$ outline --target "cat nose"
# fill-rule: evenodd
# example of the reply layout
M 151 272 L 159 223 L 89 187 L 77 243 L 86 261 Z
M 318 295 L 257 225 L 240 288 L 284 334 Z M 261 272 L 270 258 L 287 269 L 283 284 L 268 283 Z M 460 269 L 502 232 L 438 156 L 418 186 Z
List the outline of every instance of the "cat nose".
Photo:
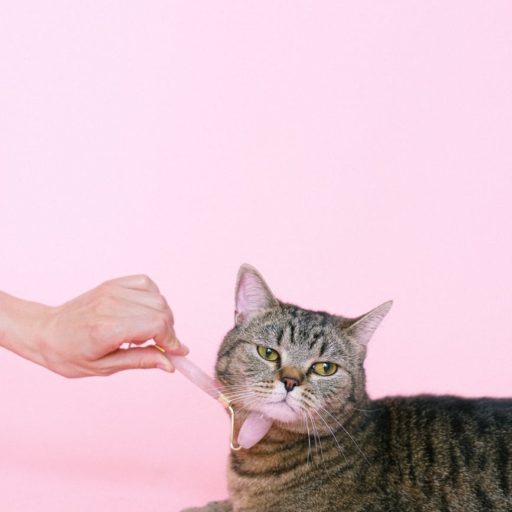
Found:
M 296 386 L 300 386 L 304 380 L 305 376 L 303 372 L 299 368 L 291 366 L 285 366 L 280 369 L 279 374 L 279 379 L 284 385 L 287 392 L 292 391 Z
M 289 392 L 293 390 L 298 384 L 299 386 L 299 382 L 297 379 L 288 377 L 284 377 L 280 380 L 284 385 L 287 392 Z

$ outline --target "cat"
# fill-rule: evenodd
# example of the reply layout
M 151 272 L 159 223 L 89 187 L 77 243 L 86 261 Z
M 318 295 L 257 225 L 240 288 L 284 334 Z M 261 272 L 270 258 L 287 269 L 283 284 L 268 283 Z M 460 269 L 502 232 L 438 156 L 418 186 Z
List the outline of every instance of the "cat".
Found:
M 391 397 L 371 401 L 366 392 L 363 365 L 368 341 L 392 305 L 387 302 L 360 317 L 353 319 L 305 309 L 277 300 L 259 272 L 249 265 L 242 265 L 237 278 L 235 324 L 225 337 L 218 352 L 216 376 L 223 393 L 232 400 L 237 411 L 237 428 L 241 423 L 245 411 L 259 411 L 273 419 L 273 427 L 254 448 L 231 452 L 228 474 L 230 499 L 182 512 L 458 512 L 512 512 L 512 399 L 469 399 L 452 396 L 431 396 Z

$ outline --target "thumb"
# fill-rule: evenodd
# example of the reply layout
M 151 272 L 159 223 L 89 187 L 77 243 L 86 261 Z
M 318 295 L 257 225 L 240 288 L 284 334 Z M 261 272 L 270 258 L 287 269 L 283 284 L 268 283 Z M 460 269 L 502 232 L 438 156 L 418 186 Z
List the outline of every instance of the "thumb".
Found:
M 119 371 L 131 369 L 147 369 L 158 368 L 168 372 L 174 372 L 174 367 L 166 356 L 153 347 L 141 347 L 139 348 L 119 349 L 98 360 L 97 363 L 104 374 L 111 374 Z

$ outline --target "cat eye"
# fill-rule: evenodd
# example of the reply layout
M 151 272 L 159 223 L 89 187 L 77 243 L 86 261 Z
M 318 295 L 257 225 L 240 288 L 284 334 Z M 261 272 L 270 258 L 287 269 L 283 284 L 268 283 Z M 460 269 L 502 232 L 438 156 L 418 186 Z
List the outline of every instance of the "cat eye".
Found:
M 279 360 L 279 356 L 280 357 L 278 352 L 268 347 L 260 345 L 257 346 L 257 351 L 260 356 L 264 359 L 268 361 L 274 362 Z
M 336 364 L 328 362 L 319 362 L 314 364 L 313 364 L 311 368 L 313 372 L 321 376 L 330 376 L 337 372 L 338 367 Z

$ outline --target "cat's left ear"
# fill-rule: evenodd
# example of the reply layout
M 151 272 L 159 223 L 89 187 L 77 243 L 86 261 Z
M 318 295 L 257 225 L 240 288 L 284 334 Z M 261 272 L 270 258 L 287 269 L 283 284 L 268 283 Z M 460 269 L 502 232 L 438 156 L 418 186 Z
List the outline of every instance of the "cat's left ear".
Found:
M 354 339 L 362 345 L 366 346 L 376 329 L 392 307 L 393 301 L 387 301 L 364 315 L 354 320 L 354 322 L 344 329 L 345 334 Z
M 247 264 L 243 264 L 239 270 L 237 278 L 235 296 L 235 303 L 236 307 L 235 314 L 235 324 L 240 325 L 248 320 L 255 315 L 265 310 L 276 306 L 279 304 L 261 275 L 255 268 Z

